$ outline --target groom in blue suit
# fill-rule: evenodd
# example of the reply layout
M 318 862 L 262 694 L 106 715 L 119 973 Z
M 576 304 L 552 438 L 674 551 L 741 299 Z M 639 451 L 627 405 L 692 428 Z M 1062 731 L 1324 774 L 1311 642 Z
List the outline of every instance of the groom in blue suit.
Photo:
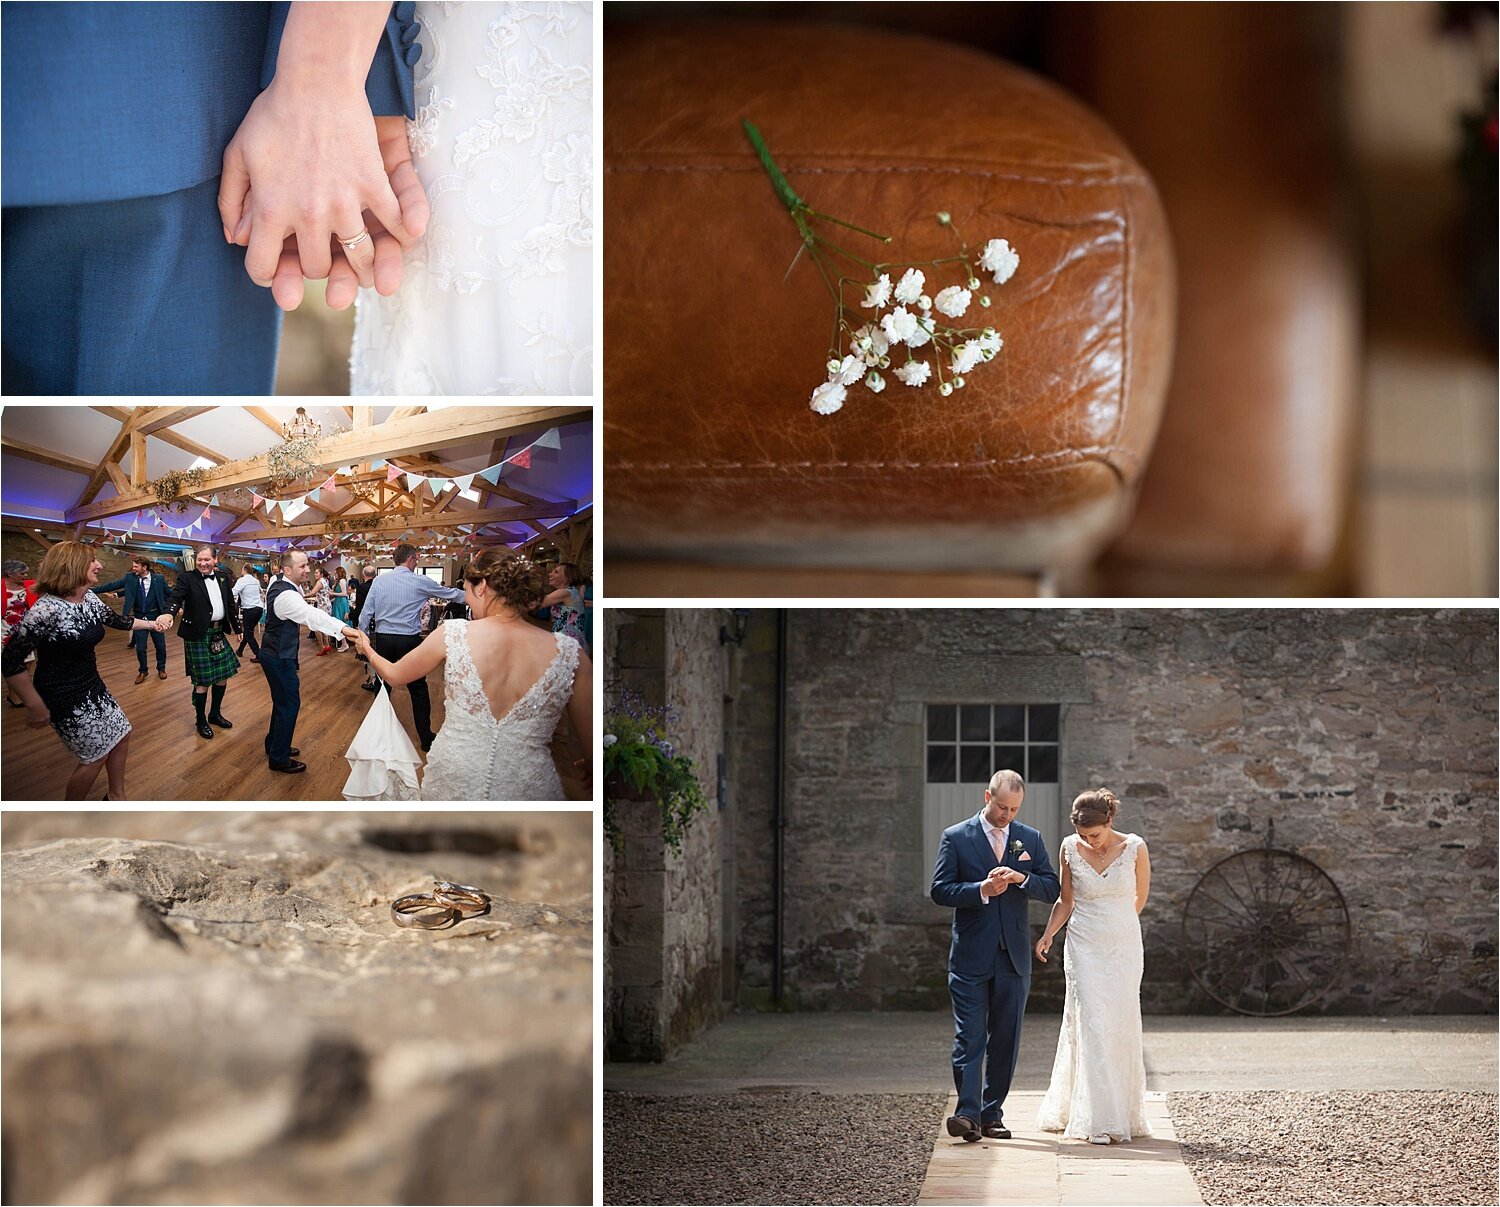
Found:
M 3 3 L 3 185 L 3 393 L 8 394 L 271 394 L 281 316 L 272 293 L 249 279 L 243 249 L 227 242 L 217 203 L 224 151 L 256 98 L 274 77 L 288 3 L 71 3 Z M 411 2 L 393 5 L 364 87 L 373 115 L 413 115 L 412 66 L 421 54 Z
M 111 582 L 98 585 L 93 589 L 96 595 L 117 592 L 123 594 L 123 616 L 127 619 L 135 617 L 145 620 L 155 620 L 168 608 L 170 592 L 164 576 L 153 569 L 149 560 L 143 556 L 132 559 L 132 573 Z M 148 632 L 155 646 L 158 679 L 167 679 L 165 632 L 141 630 L 133 633 L 131 643 L 137 654 L 139 671 L 135 684 L 143 683 L 148 677 L 147 644 Z
M 1056 902 L 1061 890 L 1040 832 L 1014 820 L 1024 798 L 1024 781 L 1014 770 L 995 772 L 984 795 L 985 807 L 977 816 L 948 828 L 942 836 L 930 893 L 935 904 L 954 910 L 948 977 L 955 1021 L 952 1065 L 959 1104 L 947 1122 L 948 1133 L 973 1143 L 983 1136 L 1007 1140 L 1012 1135 L 1003 1123 L 1003 1108 L 1017 1060 L 1022 1022 L 1030 985 L 1032 948 L 1027 901 Z

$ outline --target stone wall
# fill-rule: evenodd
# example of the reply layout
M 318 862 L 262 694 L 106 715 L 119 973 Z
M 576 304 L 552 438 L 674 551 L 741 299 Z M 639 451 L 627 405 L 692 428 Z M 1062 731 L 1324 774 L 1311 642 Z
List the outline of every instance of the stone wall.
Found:
M 3 551 L 3 560 L 19 559 L 29 566 L 29 577 L 34 577 L 45 551 L 44 547 L 28 533 L 17 529 L 5 528 L 0 546 Z M 102 566 L 100 582 L 109 582 L 131 572 L 131 554 L 113 546 L 101 546 L 94 551 Z M 156 568 L 167 574 L 169 583 L 175 580 L 175 572 L 182 567 L 179 559 L 155 561 Z M 105 601 L 118 605 L 121 596 L 111 596 Z M 165 559 L 165 554 L 158 553 L 156 557 Z
M 617 802 L 615 809 L 622 836 L 619 850 L 605 849 L 606 947 L 604 971 L 608 1059 L 662 1059 L 720 1015 L 722 1004 L 723 899 L 718 801 L 718 767 L 724 744 L 728 657 L 718 638 L 722 612 L 611 609 L 605 616 L 606 695 L 620 688 L 632 689 L 653 704 L 665 704 L 675 716 L 670 737 L 678 753 L 693 759 L 711 808 L 694 819 L 678 855 L 664 849 L 654 802 Z
M 1334 1013 L 1486 1012 L 1496 1009 L 1496 629 L 1494 612 L 1362 610 L 1053 610 L 837 611 L 790 611 L 786 784 L 785 956 L 787 1004 L 830 1009 L 944 1007 L 949 915 L 922 897 L 923 700 L 1060 702 L 1063 706 L 1061 793 L 1066 802 L 1087 786 L 1110 785 L 1124 801 L 1118 826 L 1146 836 L 1152 851 L 1153 894 L 1143 918 L 1146 950 L 1145 1008 L 1157 1012 L 1219 1010 L 1188 974 L 1178 937 L 1184 902 L 1204 871 L 1223 857 L 1261 844 L 1274 821 L 1276 840 L 1319 864 L 1343 892 L 1353 922 L 1349 968 L 1319 1009 Z M 765 873 L 773 846 L 765 772 L 755 772 L 774 737 L 774 639 L 774 613 L 754 617 L 741 674 L 745 686 L 736 731 L 735 968 L 739 1001 L 759 1005 L 769 992 L 773 899 Z M 1063 979 L 1056 963 L 1035 973 L 1032 1002 L 1041 1010 L 1060 1006 Z

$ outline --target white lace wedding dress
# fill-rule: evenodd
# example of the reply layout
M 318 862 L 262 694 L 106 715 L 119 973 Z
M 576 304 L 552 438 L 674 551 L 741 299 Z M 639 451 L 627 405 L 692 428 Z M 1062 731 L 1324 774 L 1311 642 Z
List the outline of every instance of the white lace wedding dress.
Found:
M 1137 854 L 1143 842 L 1137 835 L 1126 835 L 1125 850 L 1100 874 L 1079 854 L 1079 836 L 1070 834 L 1061 844 L 1061 857 L 1070 870 L 1074 901 L 1064 949 L 1065 997 L 1063 1020 L 1050 1084 L 1038 1113 L 1038 1128 L 1079 1139 L 1123 1141 L 1152 1134 L 1145 1117 L 1145 1079 L 1139 994 L 1143 968 L 1143 950 L 1139 921 L 1135 910 Z
M 470 654 L 467 637 L 468 620 L 447 620 L 443 627 L 445 642 L 445 711 L 443 723 L 431 748 L 420 788 L 423 801 L 551 801 L 565 799 L 549 746 L 561 714 L 569 702 L 579 658 L 579 643 L 564 634 L 554 634 L 558 650 L 544 672 L 501 718 L 496 719 Z
M 579 2 L 495 3 L 470 0 L 462 3 L 420 2 L 415 7 L 423 52 L 414 70 L 416 120 L 407 124 L 413 163 L 431 202 L 431 222 L 418 247 L 407 256 L 402 287 L 388 299 L 367 288 L 359 292 L 351 366 L 351 395 L 588 395 L 592 393 L 592 245 L 594 240 L 592 114 L 592 4 Z

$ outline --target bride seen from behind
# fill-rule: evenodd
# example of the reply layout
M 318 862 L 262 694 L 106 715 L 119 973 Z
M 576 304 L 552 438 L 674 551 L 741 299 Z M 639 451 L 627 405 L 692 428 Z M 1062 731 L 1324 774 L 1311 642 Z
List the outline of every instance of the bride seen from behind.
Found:
M 363 632 L 356 642 L 376 674 L 393 687 L 412 682 L 446 661 L 444 721 L 428 757 L 422 784 L 424 800 L 560 800 L 565 798 L 549 744 L 565 708 L 584 751 L 592 749 L 592 673 L 590 661 L 574 638 L 536 627 L 526 618 L 545 592 L 541 569 L 526 556 L 501 549 L 482 551 L 465 570 L 464 595 L 473 620 L 448 620 L 395 664 L 377 654 Z
M 1140 1004 L 1143 952 L 1139 916 L 1149 896 L 1150 866 L 1146 844 L 1138 835 L 1115 832 L 1112 824 L 1120 803 L 1111 791 L 1096 788 L 1077 796 L 1070 815 L 1076 832 L 1061 843 L 1061 892 L 1034 952 L 1045 963 L 1055 935 L 1067 924 L 1068 937 L 1064 955 L 1065 1007 L 1051 1081 L 1039 1111 L 1039 1128 L 1103 1145 L 1152 1134 L 1145 1117 L 1145 1081 Z

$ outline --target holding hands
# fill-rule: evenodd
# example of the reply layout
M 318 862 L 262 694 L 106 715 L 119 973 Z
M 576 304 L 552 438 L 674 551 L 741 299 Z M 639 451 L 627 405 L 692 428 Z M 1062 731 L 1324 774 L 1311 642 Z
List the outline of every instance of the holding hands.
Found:
M 360 286 L 393 294 L 402 279 L 402 253 L 413 246 L 429 220 L 429 205 L 412 165 L 403 117 L 373 117 L 363 85 L 389 10 L 388 3 L 292 5 L 272 83 L 256 100 L 225 151 L 218 204 L 225 240 L 246 247 L 245 270 L 257 285 L 271 288 L 279 307 L 295 310 L 303 298 L 303 279 L 329 279 L 328 301 L 336 310 L 348 307 Z

